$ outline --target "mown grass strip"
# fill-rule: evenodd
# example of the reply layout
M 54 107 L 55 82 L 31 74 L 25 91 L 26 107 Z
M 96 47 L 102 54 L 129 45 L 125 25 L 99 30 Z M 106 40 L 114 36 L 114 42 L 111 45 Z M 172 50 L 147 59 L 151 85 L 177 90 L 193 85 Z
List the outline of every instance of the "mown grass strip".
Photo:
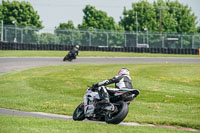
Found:
M 130 104 L 130 110 L 125 122 L 131 122 L 146 123 L 160 125 L 168 125 L 188 127 L 200 129 L 200 105 L 199 107 L 200 99 L 200 64 L 105 64 L 77 64 L 73 65 L 49 66 L 14 72 L 0 75 L 0 107 L 10 108 L 18 110 L 40 112 L 47 112 L 51 113 L 72 115 L 74 110 L 83 100 L 83 96 L 88 86 L 103 80 L 113 77 L 121 67 L 126 67 L 130 70 L 134 88 L 139 89 L 141 93 L 134 102 Z M 114 87 L 112 84 L 110 87 Z
M 128 126 L 116 125 L 99 123 L 85 122 L 69 121 L 50 119 L 32 118 L 27 117 L 11 116 L 4 116 L 0 115 L 0 132 L 3 133 L 31 133 L 29 132 L 40 133 L 129 133 L 133 132 L 142 133 L 187 133 L 190 131 L 177 130 L 171 129 L 158 128 L 150 127 L 140 127 Z
M 196 55 L 188 55 L 170 54 L 160 54 L 142 53 L 124 52 L 109 52 L 91 51 L 80 51 L 79 53 L 79 57 L 198 57 L 196 58 L 200 57 L 200 56 Z M 63 57 L 69 52 L 67 51 L 31 51 L 13 50 L 0 50 L 0 57 Z

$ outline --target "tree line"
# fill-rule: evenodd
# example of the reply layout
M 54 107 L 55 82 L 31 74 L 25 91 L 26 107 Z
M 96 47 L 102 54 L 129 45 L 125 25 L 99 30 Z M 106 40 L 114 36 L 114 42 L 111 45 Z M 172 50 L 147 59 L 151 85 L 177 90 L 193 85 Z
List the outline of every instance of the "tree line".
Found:
M 44 33 L 40 35 L 40 40 L 46 42 L 49 38 L 53 38 L 55 42 L 54 34 L 55 34 L 60 42 L 67 43 L 72 43 L 72 32 L 71 30 L 78 31 L 73 33 L 77 38 L 82 38 L 82 40 L 89 37 L 88 33 L 83 34 L 78 32 L 80 30 L 89 30 L 93 31 L 98 30 L 114 31 L 123 32 L 131 31 L 134 32 L 138 31 L 142 32 L 148 30 L 148 32 L 164 33 L 193 34 L 200 33 L 200 26 L 197 26 L 198 23 L 197 18 L 190 7 L 181 3 L 177 0 L 173 1 L 168 0 L 166 1 L 162 0 L 158 0 L 151 3 L 146 0 L 141 1 L 132 3 L 132 8 L 127 10 L 124 6 L 123 14 L 119 22 L 115 22 L 113 17 L 109 16 L 104 11 L 98 10 L 92 5 L 86 5 L 83 11 L 84 15 L 82 21 L 82 23 L 77 26 L 78 27 L 74 26 L 73 21 L 69 20 L 65 23 L 60 23 L 56 28 L 53 35 L 50 33 Z M 42 22 L 38 13 L 34 9 L 32 5 L 28 2 L 22 1 L 23 2 L 15 1 L 8 1 L 2 0 L 2 4 L 0 7 L 0 20 L 3 20 L 4 25 L 8 25 L 29 27 L 33 27 L 39 30 L 43 28 Z M 35 31 L 27 31 L 23 34 L 32 35 L 30 38 L 38 36 Z M 122 38 L 123 41 L 123 35 L 118 34 L 117 36 L 115 35 L 111 36 L 111 38 Z M 93 40 L 102 38 L 98 36 L 105 36 L 105 34 L 98 34 L 95 38 L 93 35 Z M 120 45 L 120 41 L 112 43 L 116 43 Z M 77 41 L 81 41 L 81 39 L 74 39 Z

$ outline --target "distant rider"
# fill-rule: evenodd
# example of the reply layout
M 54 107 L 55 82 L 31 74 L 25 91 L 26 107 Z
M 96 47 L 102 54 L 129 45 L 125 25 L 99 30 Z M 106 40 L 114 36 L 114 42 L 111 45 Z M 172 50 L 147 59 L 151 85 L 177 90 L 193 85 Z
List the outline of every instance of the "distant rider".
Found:
M 129 70 L 126 68 L 122 68 L 118 71 L 118 75 L 115 76 L 111 79 L 106 80 L 93 85 L 93 87 L 92 85 L 93 90 L 97 90 L 100 96 L 101 101 L 100 102 L 106 105 L 105 109 L 110 110 L 114 110 L 114 106 L 109 100 L 109 96 L 108 91 L 115 91 L 121 89 L 130 89 L 134 88 L 132 86 L 132 81 L 130 76 L 129 75 Z M 115 88 L 111 88 L 105 86 L 113 83 L 115 83 Z
M 70 52 L 74 58 L 75 60 L 77 55 L 78 56 L 79 49 L 79 45 L 75 45 L 70 51 Z

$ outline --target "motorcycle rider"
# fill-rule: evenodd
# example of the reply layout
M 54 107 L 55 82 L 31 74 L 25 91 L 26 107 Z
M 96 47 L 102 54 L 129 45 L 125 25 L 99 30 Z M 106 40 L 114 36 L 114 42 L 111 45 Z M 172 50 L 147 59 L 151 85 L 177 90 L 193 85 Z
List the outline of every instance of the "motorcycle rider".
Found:
M 95 84 L 92 86 L 93 90 L 98 92 L 101 100 L 100 103 L 104 103 L 102 104 L 106 105 L 104 109 L 112 111 L 114 110 L 114 105 L 111 103 L 110 103 L 108 91 L 110 92 L 115 91 L 121 89 L 130 89 L 134 88 L 132 86 L 132 81 L 130 76 L 129 75 L 129 70 L 126 68 L 122 68 L 118 71 L 118 75 L 114 76 L 112 79 L 105 80 L 96 84 Z M 113 83 L 115 83 L 115 88 L 111 88 L 105 86 Z
M 79 45 L 75 45 L 70 51 L 70 52 L 74 58 L 75 60 L 77 55 L 78 55 L 79 49 Z

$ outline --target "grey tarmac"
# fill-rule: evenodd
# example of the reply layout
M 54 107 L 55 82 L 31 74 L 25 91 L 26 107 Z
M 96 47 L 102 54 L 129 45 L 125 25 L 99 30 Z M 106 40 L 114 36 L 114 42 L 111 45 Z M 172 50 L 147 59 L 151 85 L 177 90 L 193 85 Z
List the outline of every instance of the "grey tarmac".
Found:
M 84 63 L 92 63 L 111 64 L 120 64 L 127 63 L 125 64 L 134 63 L 179 63 L 196 64 L 200 64 L 200 58 L 188 58 L 180 57 L 182 58 L 174 57 L 80 57 L 79 59 L 79 57 L 71 62 L 63 62 L 61 57 L 0 57 L 0 74 L 2 74 L 6 72 L 10 72 L 20 70 L 37 67 L 41 66 L 56 65 L 66 65 Z

